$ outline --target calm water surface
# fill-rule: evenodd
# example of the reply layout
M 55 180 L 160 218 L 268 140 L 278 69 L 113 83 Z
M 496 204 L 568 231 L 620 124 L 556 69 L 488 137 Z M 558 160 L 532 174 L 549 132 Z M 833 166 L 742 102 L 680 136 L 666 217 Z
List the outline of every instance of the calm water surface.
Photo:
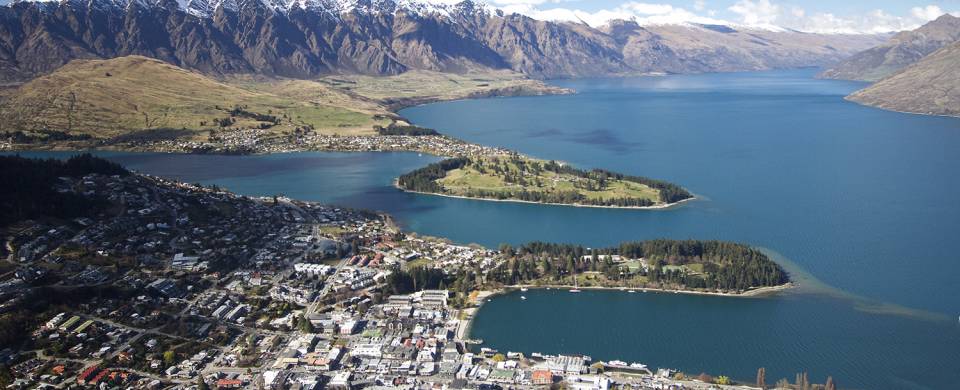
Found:
M 478 314 L 471 334 L 502 350 L 554 353 L 584 353 L 599 359 L 618 359 L 752 380 L 758 367 L 767 367 L 768 383 L 806 369 L 817 382 L 832 374 L 844 388 L 895 389 L 960 389 L 960 212 L 960 120 L 899 114 L 858 106 L 841 99 L 862 84 L 812 79 L 813 70 L 753 73 L 562 81 L 555 84 L 579 90 L 578 95 L 447 102 L 406 109 L 401 113 L 417 123 L 469 141 L 512 148 L 531 155 L 674 181 L 696 193 L 702 199 L 672 210 L 646 211 L 543 206 L 466 200 L 400 193 L 391 187 L 393 177 L 438 159 L 411 153 L 302 153 L 244 157 L 106 153 L 108 157 L 144 172 L 221 186 L 250 195 L 276 194 L 391 212 L 408 230 L 488 245 L 544 240 L 599 246 L 630 240 L 662 237 L 736 240 L 769 249 L 805 282 L 801 291 L 766 298 L 744 299 L 661 294 L 528 292 L 526 302 L 514 294 L 492 299 Z

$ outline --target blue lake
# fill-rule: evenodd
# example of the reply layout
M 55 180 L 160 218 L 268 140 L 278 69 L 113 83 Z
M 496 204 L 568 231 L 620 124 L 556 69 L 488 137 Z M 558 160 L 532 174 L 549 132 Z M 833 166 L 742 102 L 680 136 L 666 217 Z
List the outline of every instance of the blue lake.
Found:
M 818 383 L 832 374 L 843 388 L 896 389 L 943 389 L 960 387 L 960 222 L 960 119 L 900 114 L 864 107 L 842 100 L 863 84 L 813 79 L 814 70 L 774 72 L 558 81 L 554 83 L 580 91 L 577 95 L 488 99 L 440 103 L 406 109 L 400 113 L 415 122 L 473 142 L 512 148 L 536 157 L 564 160 L 586 168 L 603 168 L 672 181 L 694 191 L 701 199 L 671 210 L 651 211 L 582 208 L 475 201 L 403 193 L 391 187 L 392 178 L 438 159 L 411 153 L 300 153 L 244 157 L 108 153 L 103 154 L 143 172 L 222 186 L 247 195 L 281 195 L 391 212 L 407 230 L 490 246 L 539 240 L 603 246 L 621 241 L 662 237 L 735 240 L 766 248 L 802 281 L 799 290 L 772 297 L 743 299 L 660 294 L 528 292 L 527 302 L 513 294 L 493 299 L 479 312 L 471 334 L 502 350 L 554 353 L 584 353 L 600 359 L 618 359 L 752 380 L 758 367 L 766 367 L 768 383 L 806 369 Z

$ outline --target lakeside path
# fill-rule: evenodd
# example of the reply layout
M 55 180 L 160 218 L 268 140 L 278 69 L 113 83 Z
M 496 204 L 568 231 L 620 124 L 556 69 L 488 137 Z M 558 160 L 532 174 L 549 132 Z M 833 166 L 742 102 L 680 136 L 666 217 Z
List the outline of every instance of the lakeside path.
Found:
M 639 293 L 645 292 L 664 293 L 669 293 L 738 298 L 763 296 L 785 291 L 796 287 L 795 282 L 787 282 L 787 283 L 775 286 L 769 286 L 756 288 L 739 293 L 729 293 L 689 290 L 642 287 L 615 287 L 593 286 L 577 286 L 576 288 L 580 290 L 617 291 L 626 292 L 633 291 Z M 496 291 L 495 294 L 501 294 L 518 290 L 522 288 L 535 289 L 548 289 L 567 290 L 572 289 L 576 286 L 568 285 L 510 285 Z
M 400 186 L 398 180 L 394 179 L 393 184 L 394 187 L 404 192 L 418 194 L 460 199 L 496 202 L 521 203 L 527 204 L 559 206 L 593 208 L 622 209 L 647 210 L 660 210 L 667 209 L 679 206 L 686 202 L 696 200 L 696 196 L 671 203 L 662 204 L 651 206 L 619 206 L 597 205 L 591 205 L 571 203 L 554 203 L 527 201 L 516 199 L 498 199 L 474 197 L 418 191 L 409 190 Z

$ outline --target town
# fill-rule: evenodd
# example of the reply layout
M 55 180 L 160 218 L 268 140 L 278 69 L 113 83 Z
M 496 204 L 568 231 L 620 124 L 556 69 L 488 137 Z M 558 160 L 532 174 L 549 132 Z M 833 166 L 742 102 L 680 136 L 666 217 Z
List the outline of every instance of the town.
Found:
M 283 136 L 272 135 L 268 130 L 252 128 L 243 128 L 229 131 L 220 131 L 204 140 L 178 139 L 111 140 L 96 139 L 47 145 L 56 149 L 95 149 L 147 152 L 182 153 L 237 154 L 259 154 L 304 151 L 383 152 L 403 151 L 414 152 L 446 157 L 467 156 L 507 156 L 515 153 L 503 148 L 485 146 L 466 142 L 455 138 L 443 135 L 339 135 L 321 134 L 307 130 Z M 6 151 L 43 148 L 44 145 L 15 143 L 8 139 L 0 139 L 0 151 Z
M 8 388 L 253 389 L 387 389 L 485 389 L 557 386 L 572 389 L 695 389 L 728 388 L 732 380 L 722 376 L 689 377 L 670 369 L 653 370 L 642 364 L 594 360 L 571 351 L 566 355 L 496 351 L 468 338 L 471 314 L 489 296 L 478 291 L 482 277 L 506 263 L 502 251 L 454 244 L 441 239 L 402 233 L 386 215 L 276 197 L 255 198 L 236 195 L 213 186 L 205 187 L 132 173 L 123 175 L 90 174 L 58 178 L 55 191 L 107 202 L 88 215 L 69 219 L 41 218 L 12 225 L 7 243 L 3 279 L 0 283 L 5 337 L 17 336 L 23 348 L 0 350 L 0 363 L 9 379 Z M 406 287 L 398 280 L 419 270 L 466 276 L 478 284 L 447 289 Z

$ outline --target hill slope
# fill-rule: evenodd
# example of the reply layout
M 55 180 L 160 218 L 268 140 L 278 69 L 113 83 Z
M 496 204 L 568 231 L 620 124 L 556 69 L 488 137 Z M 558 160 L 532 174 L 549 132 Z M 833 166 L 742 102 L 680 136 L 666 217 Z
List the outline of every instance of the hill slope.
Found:
M 915 30 L 898 33 L 886 43 L 859 53 L 823 72 L 820 76 L 826 78 L 856 80 L 873 82 L 884 78 L 918 61 L 933 52 L 960 39 L 960 18 L 946 14 L 926 24 Z
M 230 85 L 158 60 L 137 56 L 129 56 L 105 60 L 76 60 L 48 75 L 37 78 L 19 87 L 3 100 L 0 130 L 11 131 L 19 130 L 28 131 L 56 130 L 72 134 L 85 134 L 98 138 L 109 138 L 124 135 L 136 130 L 166 128 L 184 130 L 187 136 L 206 137 L 198 131 L 204 129 L 249 127 L 275 131 L 291 131 L 298 127 L 311 126 L 319 131 L 328 130 L 343 133 L 373 133 L 372 126 L 377 123 L 369 112 L 364 112 L 288 98 L 275 94 Z
M 918 62 L 887 78 L 865 89 L 850 95 L 848 99 L 864 104 L 897 111 L 939 115 L 960 115 L 960 74 L 957 70 L 960 63 L 960 41 L 937 51 Z

